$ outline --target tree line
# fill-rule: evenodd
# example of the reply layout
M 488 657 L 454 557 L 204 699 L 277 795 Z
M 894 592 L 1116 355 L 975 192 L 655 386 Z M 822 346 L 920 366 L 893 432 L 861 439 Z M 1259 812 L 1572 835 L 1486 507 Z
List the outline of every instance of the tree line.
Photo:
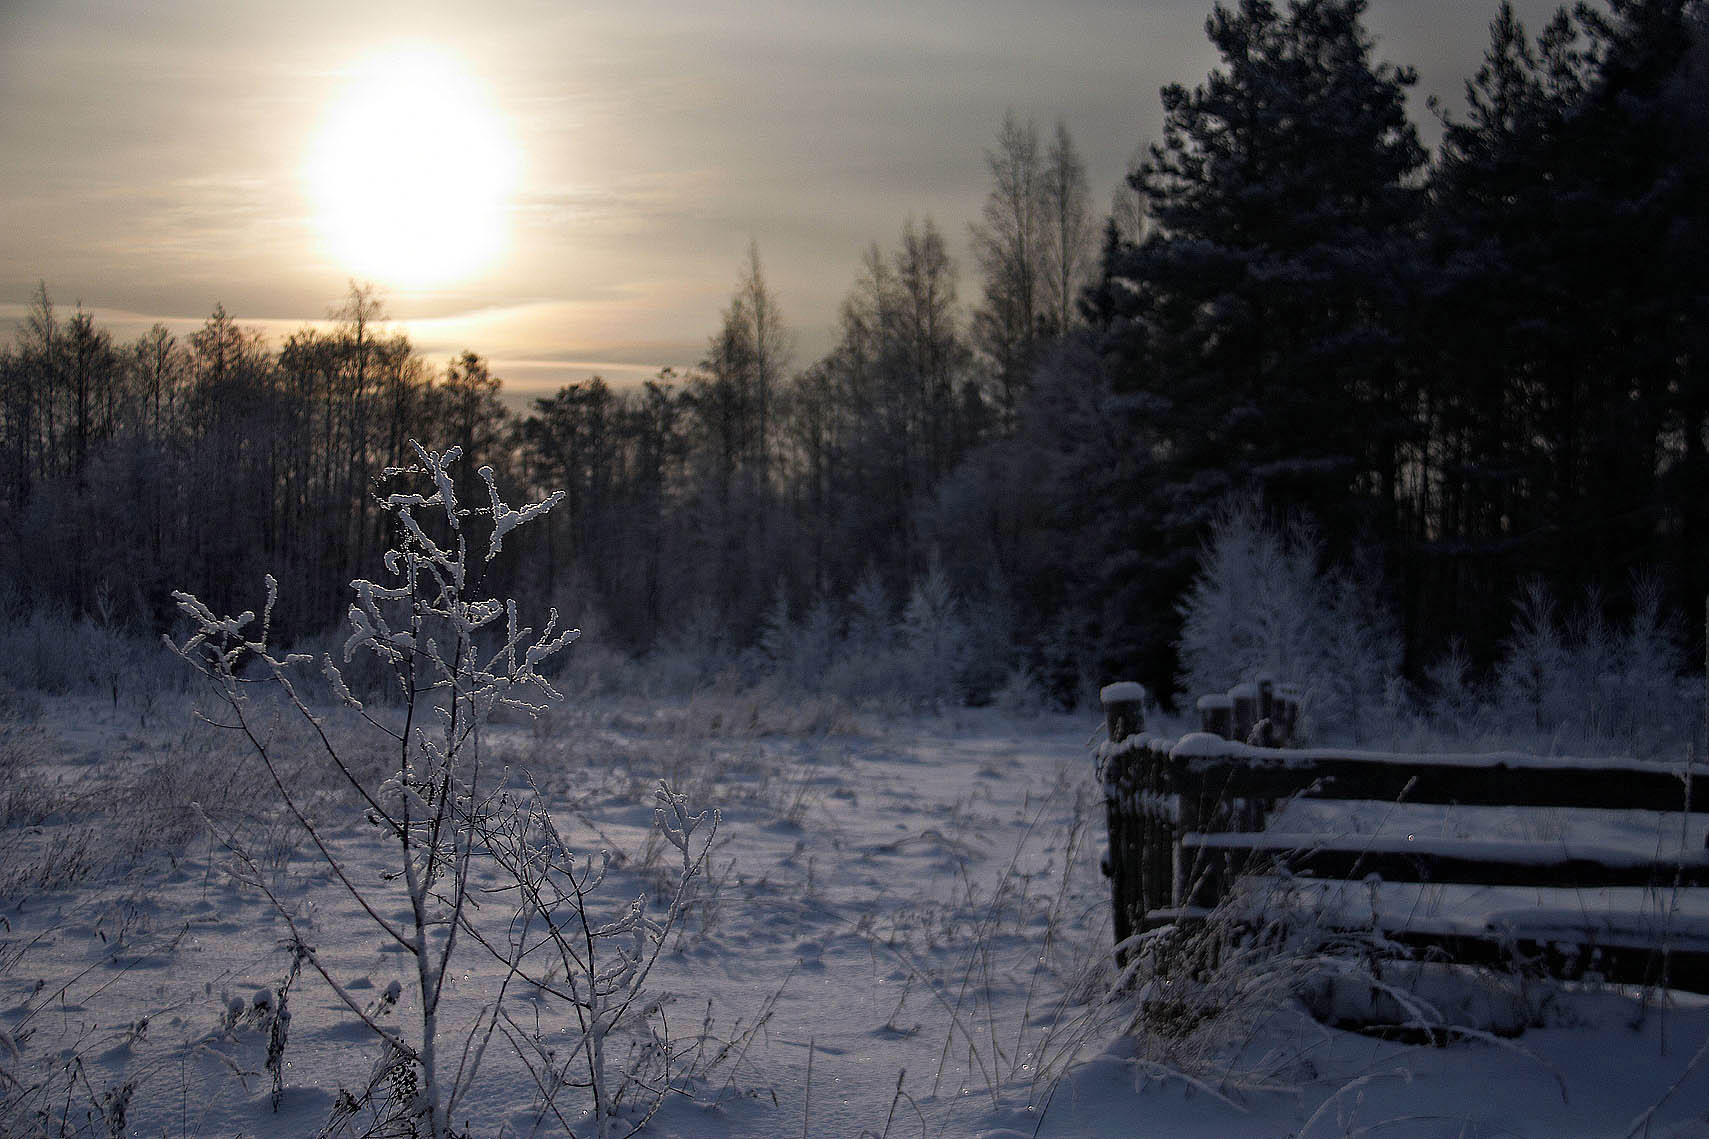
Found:
M 489 462 L 504 482 L 567 493 L 531 546 L 495 562 L 496 588 L 561 607 L 631 654 L 690 639 L 736 651 L 776 635 L 781 622 L 893 610 L 928 578 L 1008 634 L 981 673 L 991 685 L 1018 668 L 1068 700 L 1097 678 L 1133 674 L 1166 693 L 1179 673 L 1180 608 L 1214 519 L 1232 498 L 1256 502 L 1277 523 L 1308 515 L 1338 571 L 1378 584 L 1400 619 L 1407 674 L 1417 680 L 1450 648 L 1486 665 L 1498 659 L 1521 585 L 1535 581 L 1617 616 L 1634 573 L 1652 573 L 1674 611 L 1691 612 L 1709 588 L 1709 387 L 1705 381 L 1709 6 L 1694 0 L 1620 0 L 1563 10 L 1535 37 L 1501 4 L 1486 55 L 1431 154 L 1405 111 L 1413 72 L 1375 59 L 1362 0 L 1238 0 L 1206 21 L 1222 63 L 1199 86 L 1163 89 L 1164 126 L 1100 221 L 1073 136 L 1008 115 L 986 156 L 991 191 L 969 235 L 978 295 L 965 301 L 947 235 L 928 217 L 863 255 L 827 355 L 803 362 L 753 247 L 698 367 L 619 391 L 596 376 L 510 412 L 486 361 L 472 351 L 434 369 L 389 325 L 375 293 L 355 285 L 331 323 L 267 344 L 220 309 L 183 340 L 161 326 L 123 345 L 80 310 L 65 317 L 41 287 L 0 360 L 0 489 L 7 503 L 0 571 L 13 607 L 50 605 L 161 626 L 171 586 L 240 609 L 265 571 L 296 582 L 276 620 L 302 634 L 334 623 L 343 586 L 384 548 L 374 482 L 413 438 L 466 448 L 464 502 L 485 500 L 473 469 Z

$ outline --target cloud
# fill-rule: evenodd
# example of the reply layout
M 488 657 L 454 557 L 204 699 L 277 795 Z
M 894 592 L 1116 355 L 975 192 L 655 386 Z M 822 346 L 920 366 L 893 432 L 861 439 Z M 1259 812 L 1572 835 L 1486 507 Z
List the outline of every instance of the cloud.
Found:
M 400 35 L 454 47 L 511 120 L 525 157 L 509 260 L 454 286 L 395 293 L 392 308 L 417 320 L 462 320 L 468 347 L 524 362 L 621 359 L 586 346 L 666 345 L 692 360 L 727 302 L 748 240 L 758 240 L 771 282 L 803 345 L 822 345 L 868 241 L 891 245 L 905 217 L 934 216 L 962 264 L 961 296 L 977 298 L 965 236 L 988 187 L 982 155 L 1009 107 L 1047 132 L 1059 116 L 1068 122 L 1086 159 L 1094 203 L 1106 202 L 1136 145 L 1157 135 L 1163 83 L 1197 84 L 1217 61 L 1202 31 L 1212 0 L 915 0 L 851 4 L 838 0 L 657 0 L 566 5 L 504 0 L 481 6 L 449 0 L 229 4 L 223 0 L 168 0 L 144 6 L 102 0 L 0 5 L 0 296 L 22 303 L 40 277 L 57 291 L 128 312 L 200 313 L 220 299 L 234 312 L 316 316 L 338 301 L 348 273 L 320 244 L 304 201 L 300 167 L 343 75 Z M 1374 0 L 1368 16 L 1380 57 L 1420 67 L 1414 117 L 1432 138 L 1423 95 L 1456 96 L 1484 50 L 1495 0 Z M 1538 31 L 1555 0 L 1519 0 L 1520 14 Z M 420 178 L 457 155 L 421 154 Z

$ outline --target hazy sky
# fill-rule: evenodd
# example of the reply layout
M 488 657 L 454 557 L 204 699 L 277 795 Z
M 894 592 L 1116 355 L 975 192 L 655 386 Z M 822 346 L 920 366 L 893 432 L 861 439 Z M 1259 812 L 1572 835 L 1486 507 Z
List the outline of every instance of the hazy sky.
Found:
M 797 364 L 823 352 L 866 243 L 892 245 L 906 218 L 931 215 L 953 239 L 965 301 L 979 292 L 965 237 L 987 189 L 983 155 L 1009 107 L 1047 133 L 1060 116 L 1077 138 L 1101 210 L 1135 149 L 1158 132 L 1160 85 L 1199 82 L 1216 61 L 1202 31 L 1211 0 L 943 0 L 729 4 L 708 0 L 491 0 L 483 4 L 83 0 L 0 0 L 0 323 L 19 315 L 39 279 L 66 310 L 79 301 L 127 338 L 156 319 L 193 329 L 218 301 L 243 322 L 277 334 L 328 313 L 353 277 L 375 283 L 419 347 L 435 357 L 467 346 L 489 356 L 510 389 L 551 388 L 596 370 L 617 381 L 695 362 L 720 318 L 751 238 L 798 343 Z M 1430 141 L 1436 134 L 1423 97 L 1436 93 L 1455 105 L 1484 48 L 1497 0 L 1374 0 L 1368 22 L 1383 58 L 1419 68 L 1413 115 Z M 1519 13 L 1536 32 L 1555 4 L 1518 0 Z

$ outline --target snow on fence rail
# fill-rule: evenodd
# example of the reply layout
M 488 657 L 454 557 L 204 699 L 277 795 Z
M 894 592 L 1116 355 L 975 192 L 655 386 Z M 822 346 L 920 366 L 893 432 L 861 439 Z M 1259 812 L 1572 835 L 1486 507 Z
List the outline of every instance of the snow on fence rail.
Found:
M 1103 690 L 1109 738 L 1097 755 L 1107 806 L 1109 848 L 1103 870 L 1111 878 L 1116 944 L 1149 927 L 1205 915 L 1246 875 L 1415 884 L 1581 888 L 1624 887 L 1698 889 L 1709 886 L 1709 849 L 1661 858 L 1596 844 L 1300 834 L 1264 830 L 1279 801 L 1294 798 L 1475 806 L 1709 813 L 1709 765 L 1668 765 L 1626 759 L 1541 757 L 1517 753 L 1421 755 L 1251 746 L 1201 731 L 1172 740 L 1144 731 L 1142 687 L 1124 683 Z M 1709 994 L 1709 924 L 1684 922 L 1660 934 L 1652 915 L 1556 908 L 1505 909 L 1471 919 L 1374 914 L 1380 938 L 1467 964 L 1532 968 L 1570 979 L 1591 971 L 1609 982 L 1649 984 L 1663 980 L 1674 988 Z

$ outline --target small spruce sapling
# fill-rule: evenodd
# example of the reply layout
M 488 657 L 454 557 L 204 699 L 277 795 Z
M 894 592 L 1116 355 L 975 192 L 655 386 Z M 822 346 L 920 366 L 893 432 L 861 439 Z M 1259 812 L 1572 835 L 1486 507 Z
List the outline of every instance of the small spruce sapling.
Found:
M 913 699 L 922 707 L 939 708 L 960 702 L 962 672 L 966 657 L 967 628 L 961 616 L 960 607 L 940 560 L 934 552 L 925 575 L 915 582 L 903 614 L 902 627 L 904 672 L 908 675 Z
M 1503 647 L 1504 654 L 1497 671 L 1498 692 L 1509 723 L 1518 731 L 1552 731 L 1564 720 L 1570 697 L 1562 682 L 1569 656 L 1556 617 L 1555 601 L 1541 580 L 1528 581 L 1516 608 L 1512 632 Z

